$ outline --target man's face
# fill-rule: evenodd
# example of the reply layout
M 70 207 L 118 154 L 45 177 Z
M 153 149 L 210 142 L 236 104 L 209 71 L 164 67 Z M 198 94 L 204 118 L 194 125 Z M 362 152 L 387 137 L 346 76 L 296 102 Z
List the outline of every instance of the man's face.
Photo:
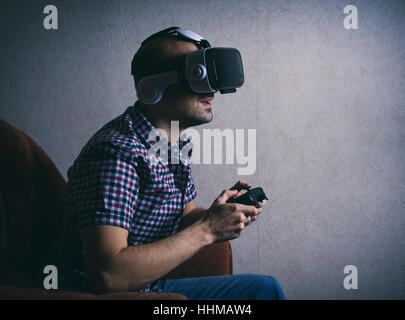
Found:
M 173 120 L 179 120 L 181 129 L 210 122 L 213 119 L 212 108 L 214 93 L 202 94 L 197 94 L 191 91 L 183 85 L 177 82 L 176 84 L 169 86 L 165 91 L 164 97 L 161 102 L 162 111 L 166 114 Z M 198 49 L 196 45 L 190 42 L 180 41 L 172 48 L 174 54 L 184 55 L 189 53 Z

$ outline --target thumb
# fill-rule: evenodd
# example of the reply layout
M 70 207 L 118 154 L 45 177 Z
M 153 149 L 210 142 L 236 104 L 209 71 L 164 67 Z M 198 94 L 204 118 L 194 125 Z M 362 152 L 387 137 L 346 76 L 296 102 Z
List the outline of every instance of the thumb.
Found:
M 226 203 L 229 199 L 238 194 L 238 190 L 230 190 L 229 189 L 222 191 L 222 192 L 217 199 L 217 202 L 221 204 Z

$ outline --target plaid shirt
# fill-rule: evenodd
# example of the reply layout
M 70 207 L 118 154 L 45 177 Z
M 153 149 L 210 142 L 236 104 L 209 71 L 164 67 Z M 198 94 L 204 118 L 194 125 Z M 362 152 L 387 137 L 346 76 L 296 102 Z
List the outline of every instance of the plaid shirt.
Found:
M 149 161 L 148 152 L 151 145 L 148 140 L 148 135 L 154 128 L 135 105 L 130 107 L 121 115 L 105 125 L 89 140 L 68 172 L 67 196 L 62 225 L 63 229 L 49 254 L 49 261 L 59 268 L 59 288 L 67 290 L 90 290 L 84 267 L 81 233 L 84 227 L 92 225 L 108 225 L 120 227 L 128 230 L 128 246 L 134 246 L 154 242 L 176 233 L 186 204 L 197 196 L 191 173 L 191 164 L 187 161 L 177 161 L 179 164 L 172 164 L 170 160 L 157 162 Z M 164 283 L 161 278 L 136 291 L 147 292 L 160 292 Z M 181 149 L 181 144 L 171 146 Z

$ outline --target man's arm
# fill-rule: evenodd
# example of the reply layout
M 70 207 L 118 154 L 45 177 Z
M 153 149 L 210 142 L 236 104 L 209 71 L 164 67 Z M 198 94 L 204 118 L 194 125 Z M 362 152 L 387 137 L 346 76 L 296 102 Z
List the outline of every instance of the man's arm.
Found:
M 128 230 L 112 226 L 93 226 L 83 229 L 83 242 L 86 270 L 95 290 L 99 292 L 129 291 L 142 286 L 161 277 L 179 265 L 197 252 L 203 247 L 213 242 L 212 236 L 203 223 L 196 223 L 205 215 L 207 211 L 196 206 L 194 200 L 186 204 L 181 222 L 177 233 L 167 238 L 150 244 L 135 246 L 127 246 Z M 115 270 L 116 276 L 107 270 Z M 179 254 L 175 255 L 176 250 Z M 135 255 L 138 259 L 134 259 Z
M 229 240 L 239 237 L 245 225 L 250 223 L 255 216 L 261 212 L 261 208 L 256 208 L 252 206 L 246 206 L 239 204 L 226 204 L 227 199 L 238 194 L 237 190 L 224 190 L 207 211 L 205 215 L 195 223 L 173 235 L 152 243 L 134 246 L 128 246 L 127 240 L 128 234 L 127 230 L 116 226 L 100 225 L 84 227 L 82 234 L 86 272 L 93 287 L 97 293 L 127 291 L 143 287 L 147 283 L 159 279 L 192 256 L 205 246 L 212 243 Z M 192 204 L 188 207 L 187 215 L 197 211 Z
M 180 231 L 195 223 L 199 220 L 202 219 L 207 212 L 207 210 L 202 208 L 198 208 L 195 203 L 194 200 L 193 200 L 186 204 L 186 205 L 184 210 L 182 219 L 179 226 L 178 231 Z
M 160 278 L 185 261 L 205 246 L 213 242 L 213 236 L 209 233 L 205 224 L 198 223 L 167 238 L 149 244 L 134 246 L 127 246 L 128 231 L 122 228 L 105 225 L 84 227 L 82 235 L 86 270 L 93 287 L 98 293 L 128 291 L 142 287 L 148 283 Z

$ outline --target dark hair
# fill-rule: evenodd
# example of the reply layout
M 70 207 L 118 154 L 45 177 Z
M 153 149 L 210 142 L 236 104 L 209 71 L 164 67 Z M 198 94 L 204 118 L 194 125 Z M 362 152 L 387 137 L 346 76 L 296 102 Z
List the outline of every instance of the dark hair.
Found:
M 184 41 L 172 36 L 164 36 L 153 40 L 140 47 L 134 56 L 131 65 L 131 72 L 135 80 L 135 86 L 137 86 L 140 80 L 144 77 L 160 73 L 172 71 L 178 71 L 183 67 L 185 55 L 168 54 L 168 49 L 173 45 L 175 41 Z

